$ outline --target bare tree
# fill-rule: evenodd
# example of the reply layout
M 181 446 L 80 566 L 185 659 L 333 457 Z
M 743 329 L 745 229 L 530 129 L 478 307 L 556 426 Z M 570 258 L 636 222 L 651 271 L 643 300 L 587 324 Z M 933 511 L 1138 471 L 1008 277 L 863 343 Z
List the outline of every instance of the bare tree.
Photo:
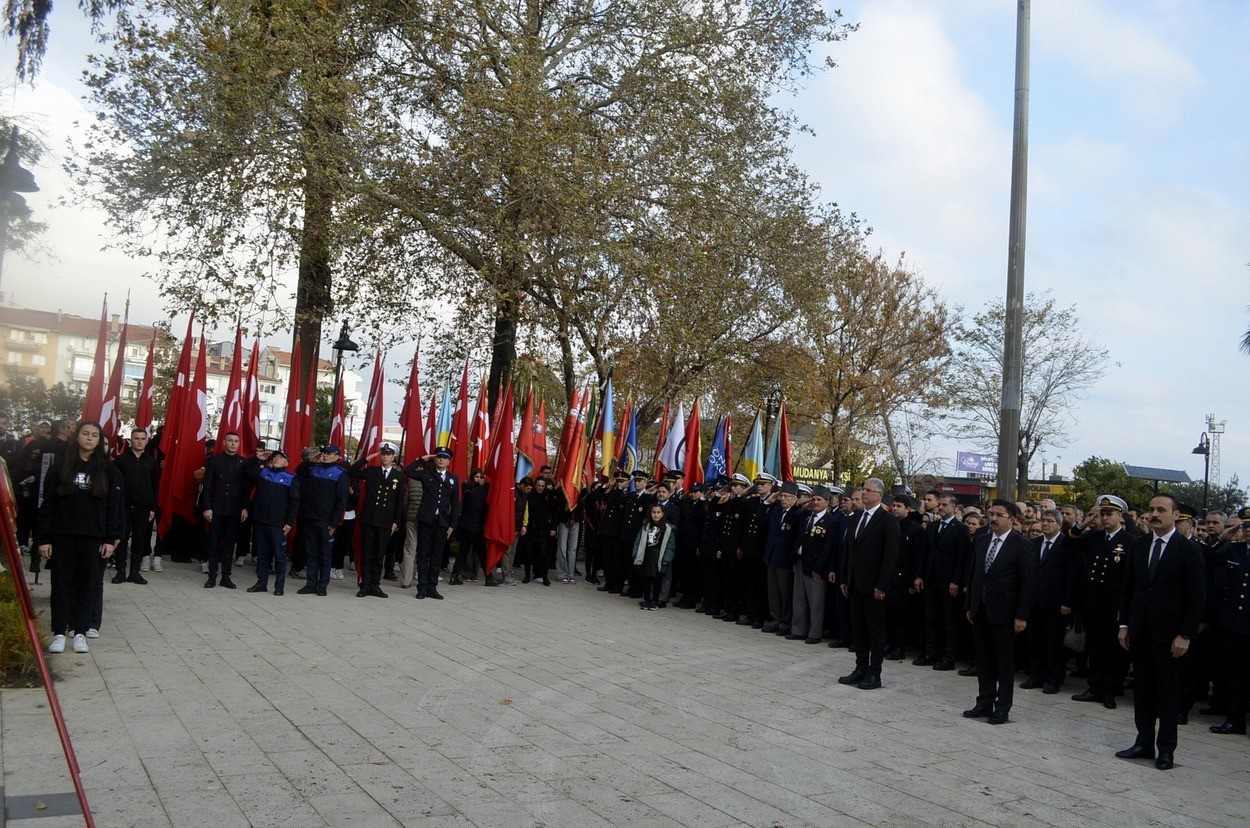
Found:
M 1068 433 L 1075 420 L 1073 412 L 1082 392 L 1102 378 L 1108 358 L 1108 350 L 1099 348 L 1093 339 L 1081 331 L 1075 305 L 1061 308 L 1049 292 L 1028 295 L 1025 302 L 1023 334 L 1024 350 L 1023 396 L 1017 469 L 1018 487 L 1022 492 L 1027 484 L 1029 465 L 1041 446 L 1060 448 L 1071 442 Z M 961 321 L 954 332 L 954 354 L 949 381 L 956 434 L 976 441 L 981 448 L 993 449 L 999 438 L 1003 359 L 1002 336 L 1006 316 L 1000 299 L 972 317 Z

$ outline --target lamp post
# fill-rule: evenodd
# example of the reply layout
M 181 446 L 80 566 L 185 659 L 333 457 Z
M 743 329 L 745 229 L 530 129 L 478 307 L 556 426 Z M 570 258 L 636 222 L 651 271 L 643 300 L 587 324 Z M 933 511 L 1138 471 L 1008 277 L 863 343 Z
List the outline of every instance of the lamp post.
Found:
M 336 353 L 335 379 L 333 395 L 331 402 L 331 411 L 338 397 L 342 380 L 342 369 L 343 353 L 348 352 L 354 352 L 359 350 L 359 346 L 350 339 L 347 320 L 344 319 L 338 339 L 331 347 Z M 346 447 L 340 447 L 344 452 Z
M 1193 454 L 1203 455 L 1204 459 L 1204 485 L 1202 507 L 1204 514 L 1207 508 L 1208 498 L 1210 467 L 1210 445 L 1208 434 L 1204 431 L 1201 435 L 1198 445 L 1190 452 Z
M 0 167 L 0 276 L 3 272 L 4 259 L 7 248 L 9 222 L 13 213 L 27 213 L 26 204 L 20 193 L 39 191 L 32 172 L 21 166 L 18 150 L 19 128 L 13 127 L 11 134 L 10 147 Z M 4 297 L 0 292 L 0 301 Z

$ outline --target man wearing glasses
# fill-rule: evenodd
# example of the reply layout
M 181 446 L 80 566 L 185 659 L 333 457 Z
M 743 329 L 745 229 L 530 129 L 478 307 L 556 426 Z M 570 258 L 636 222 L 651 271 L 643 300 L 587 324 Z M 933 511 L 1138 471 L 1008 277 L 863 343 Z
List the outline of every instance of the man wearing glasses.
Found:
M 853 514 L 847 526 L 841 568 L 842 578 L 841 591 L 849 600 L 850 618 L 856 656 L 856 666 L 852 673 L 838 679 L 840 683 L 868 690 L 881 688 L 881 671 L 887 640 L 885 601 L 895 572 L 900 551 L 900 528 L 897 519 L 881 506 L 885 484 L 877 478 L 869 478 L 861 490 L 862 510 Z M 831 582 L 837 575 L 831 572 Z

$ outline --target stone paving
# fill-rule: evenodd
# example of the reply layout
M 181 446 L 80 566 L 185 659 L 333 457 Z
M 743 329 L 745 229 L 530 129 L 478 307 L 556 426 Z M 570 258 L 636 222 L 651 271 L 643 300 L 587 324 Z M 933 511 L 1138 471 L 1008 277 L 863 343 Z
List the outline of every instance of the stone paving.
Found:
M 88 655 L 50 656 L 98 826 L 116 826 L 697 826 L 1132 825 L 1234 826 L 1250 818 L 1250 740 L 1209 734 L 1201 716 L 1182 729 L 1176 769 L 1167 773 L 1111 756 L 1133 740 L 1131 703 L 1114 710 L 1019 690 L 1011 724 L 999 728 L 959 716 L 972 701 L 975 679 L 887 662 L 882 691 L 865 692 L 835 683 L 853 662 L 848 653 L 781 639 L 676 608 L 642 613 L 635 602 L 597 592 L 590 585 L 442 586 L 447 601 L 418 601 L 389 581 L 390 600 L 354 598 L 354 581 L 332 581 L 328 598 L 296 595 L 246 594 L 247 573 L 237 573 L 238 591 L 205 590 L 197 567 L 169 564 L 145 586 L 107 584 L 105 628 Z M 0 691 L 4 791 L 7 799 L 72 792 L 42 690 Z M 80 826 L 82 818 L 49 815 L 25 820 L 11 812 L 9 826 Z M 48 603 L 47 584 L 33 588 L 41 607 Z

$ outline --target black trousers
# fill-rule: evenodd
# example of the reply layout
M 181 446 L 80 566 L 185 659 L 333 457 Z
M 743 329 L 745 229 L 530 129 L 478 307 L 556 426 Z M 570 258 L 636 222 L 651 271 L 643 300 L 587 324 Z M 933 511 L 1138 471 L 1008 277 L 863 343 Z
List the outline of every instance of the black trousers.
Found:
M 949 593 L 949 583 L 942 584 L 926 582 L 923 594 L 925 625 L 925 654 L 932 658 L 942 658 L 954 661 L 957 655 L 959 622 L 964 618 L 964 601 L 962 596 L 952 597 Z
M 275 575 L 275 589 L 284 590 L 287 568 L 286 539 L 280 526 L 256 524 L 254 528 L 257 563 L 257 583 L 267 587 L 271 567 Z
M 389 525 L 383 526 L 361 525 L 361 546 L 362 572 L 357 573 L 357 582 L 370 589 L 379 589 L 387 548 L 391 533 Z
M 1156 742 L 1156 721 L 1158 725 L 1157 748 L 1160 753 L 1172 753 L 1177 745 L 1177 725 L 1180 703 L 1181 670 L 1188 660 L 1171 656 L 1171 641 L 1157 642 L 1147 638 L 1131 641 L 1131 655 L 1134 672 L 1134 717 L 1137 730 L 1137 744 L 1147 748 Z
M 421 594 L 430 595 L 436 592 L 439 571 L 442 565 L 443 556 L 447 541 L 447 528 L 419 520 L 418 525 L 417 570 L 417 588 Z
M 52 538 L 51 625 L 53 634 L 64 635 L 71 631 L 82 634 L 92 627 L 96 586 L 101 582 L 105 564 L 99 553 L 104 539 L 54 534 Z
M 871 593 L 867 596 L 851 589 L 849 596 L 850 623 L 854 640 L 856 659 L 856 669 L 863 669 L 872 674 L 880 675 L 887 639 L 885 615 L 885 602 L 876 600 Z
M 1086 652 L 1088 664 L 1088 682 L 1090 689 L 1105 696 L 1109 694 L 1115 695 L 1122 692 L 1127 671 L 1128 657 L 1118 641 L 1119 624 L 1117 610 L 1109 611 L 1094 607 L 1087 607 L 1082 611 L 1086 640 Z
M 716 557 L 714 552 L 701 551 L 698 559 L 702 575 L 703 595 L 703 607 L 719 611 L 722 607 L 722 582 L 720 574 L 720 562 Z
M 240 515 L 227 516 L 214 513 L 213 518 L 210 522 L 209 539 L 209 577 L 216 578 L 219 567 L 223 578 L 230 577 L 234 556 L 234 550 L 240 524 Z
M 117 572 L 123 574 L 138 575 L 143 557 L 149 557 L 151 553 L 152 520 L 148 517 L 152 510 L 147 507 L 128 506 L 125 510 L 125 515 L 123 536 L 114 554 L 114 559 Z
M 467 576 L 475 576 L 479 569 L 485 570 L 485 544 L 482 532 L 470 532 L 459 529 L 459 553 L 456 557 L 452 569 L 452 574 Z
M 1066 654 L 1063 644 L 1065 632 L 1070 617 L 1061 615 L 1058 609 L 1035 608 L 1030 616 L 1026 633 L 1028 644 L 1030 678 L 1053 684 L 1062 684 L 1066 676 Z
M 983 605 L 973 619 L 973 636 L 979 689 L 977 699 L 978 705 L 993 705 L 998 709 L 1006 711 L 1012 707 L 1013 700 L 1015 669 L 1015 644 L 1014 621 L 1003 624 L 994 624 L 989 621 Z
M 1228 684 L 1227 709 L 1227 719 L 1232 722 L 1245 725 L 1246 721 L 1247 702 L 1250 697 L 1250 636 L 1224 628 L 1223 633 L 1225 647 L 1226 669 Z

